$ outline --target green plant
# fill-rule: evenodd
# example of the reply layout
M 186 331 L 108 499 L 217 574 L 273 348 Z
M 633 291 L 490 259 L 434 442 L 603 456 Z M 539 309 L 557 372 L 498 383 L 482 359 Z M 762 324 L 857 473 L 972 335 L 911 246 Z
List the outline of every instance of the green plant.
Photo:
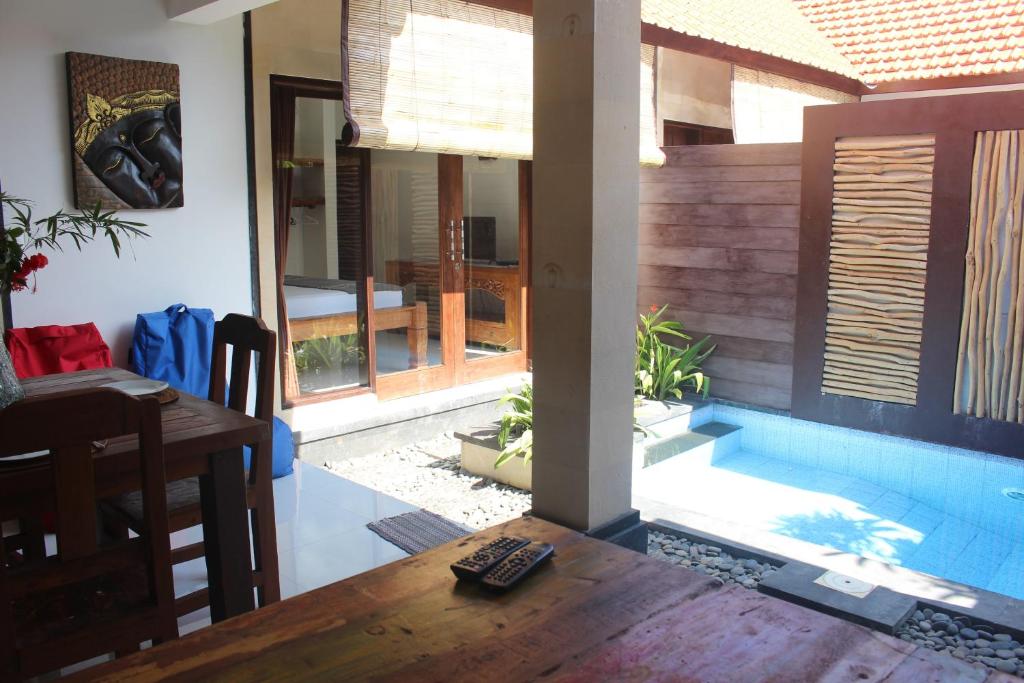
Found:
M 501 450 L 495 462 L 496 469 L 512 458 L 522 456 L 526 463 L 530 462 L 533 456 L 532 441 L 533 415 L 533 390 L 531 384 L 524 384 L 518 393 L 508 393 L 500 400 L 499 405 L 509 404 L 512 408 L 501 416 L 498 437 L 498 443 Z
M 533 390 L 531 384 L 524 384 L 518 393 L 508 393 L 499 401 L 499 405 L 511 404 L 512 408 L 501 416 L 498 437 L 498 443 L 501 450 L 494 466 L 498 468 L 514 457 L 522 456 L 526 463 L 531 462 L 533 455 Z M 633 429 L 642 433 L 646 436 L 651 433 L 640 425 L 634 412 Z
M 43 218 L 33 219 L 32 202 L 0 192 L 0 204 L 5 214 L 13 214 L 0 233 L 0 292 L 20 291 L 28 287 L 28 276 L 48 264 L 47 259 L 41 252 L 27 256 L 26 251 L 36 251 L 46 248 L 60 252 L 69 239 L 80 252 L 83 245 L 102 237 L 109 239 L 116 257 L 120 256 L 122 238 L 149 237 L 142 229 L 145 225 L 139 222 L 122 220 L 112 211 L 103 211 L 99 203 L 91 210 L 72 215 L 62 210 Z
M 359 343 L 357 334 L 339 336 L 314 338 L 293 344 L 293 357 L 296 363 L 296 370 L 319 370 L 340 370 L 352 363 L 363 359 L 364 353 Z
M 641 315 L 636 332 L 635 391 L 637 395 L 656 400 L 664 400 L 670 397 L 681 398 L 684 389 L 691 386 L 695 392 L 708 396 L 710 380 L 701 370 L 701 365 L 716 347 L 710 344 L 710 336 L 691 344 L 677 346 L 665 341 L 665 337 L 691 341 L 691 337 L 684 333 L 681 322 L 661 320 L 667 306 L 658 307 L 652 305 L 650 312 Z

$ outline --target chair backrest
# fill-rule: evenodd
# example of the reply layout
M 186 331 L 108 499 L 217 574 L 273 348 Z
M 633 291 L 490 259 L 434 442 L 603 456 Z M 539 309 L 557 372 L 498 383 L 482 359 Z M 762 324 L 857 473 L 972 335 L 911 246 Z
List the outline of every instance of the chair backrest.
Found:
M 256 363 L 255 395 L 253 417 L 272 423 L 273 417 L 274 378 L 276 351 L 276 335 L 258 318 L 236 314 L 229 314 L 215 324 L 211 368 L 209 400 L 240 412 L 247 413 L 250 372 L 254 353 L 257 354 Z M 260 482 L 270 482 L 272 477 L 272 445 L 250 444 L 251 458 L 247 482 L 251 486 L 258 486 Z M 232 355 L 230 377 L 226 378 L 227 346 L 232 346 Z
M 255 403 L 253 417 L 270 422 L 273 417 L 274 378 L 276 351 L 276 335 L 258 318 L 237 314 L 229 314 L 215 324 L 209 395 L 210 400 L 240 412 L 247 412 L 250 372 L 254 352 L 256 356 Z M 232 348 L 231 370 L 229 379 L 226 370 L 228 345 Z
M 0 538 L 0 671 L 18 655 L 14 650 L 16 627 L 11 602 L 47 591 L 145 566 L 147 574 L 151 604 L 158 616 L 153 634 L 139 638 L 157 637 L 163 640 L 177 637 L 170 552 L 160 409 L 156 398 L 137 399 L 112 389 L 94 388 L 25 399 L 0 411 L 0 458 L 35 451 L 51 452 L 43 464 L 37 459 L 25 466 L 37 473 L 45 466 L 53 486 L 45 498 L 16 490 L 17 472 L 7 468 L 0 476 L 0 497 L 5 498 L 5 514 L 15 509 L 28 516 L 54 510 L 58 553 L 37 563 L 7 567 L 3 544 Z M 93 443 L 136 434 L 138 439 L 139 469 L 145 522 L 138 538 L 102 544 L 96 508 Z

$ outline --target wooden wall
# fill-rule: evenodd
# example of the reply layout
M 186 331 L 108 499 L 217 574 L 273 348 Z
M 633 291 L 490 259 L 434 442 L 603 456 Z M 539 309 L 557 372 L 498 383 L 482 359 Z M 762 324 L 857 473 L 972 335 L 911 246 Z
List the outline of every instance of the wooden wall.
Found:
M 712 379 L 711 392 L 714 396 L 748 404 L 785 409 L 791 406 L 800 192 L 800 143 L 668 147 L 665 167 L 641 169 L 638 309 L 644 311 L 652 305 L 669 304 L 668 314 L 695 336 L 711 335 L 719 347 L 704 368 Z

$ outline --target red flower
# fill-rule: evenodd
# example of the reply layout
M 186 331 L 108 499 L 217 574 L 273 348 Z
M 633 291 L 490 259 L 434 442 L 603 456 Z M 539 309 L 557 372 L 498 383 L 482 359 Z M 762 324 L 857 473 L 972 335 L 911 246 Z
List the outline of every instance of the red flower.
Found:
M 48 265 L 48 258 L 42 254 L 36 254 L 32 256 L 24 258 L 19 269 L 11 278 L 11 287 L 12 291 L 20 291 L 26 289 L 28 285 L 28 277 L 37 270 L 42 268 Z M 33 286 L 33 293 L 35 290 L 35 286 Z
M 650 312 L 653 313 L 657 312 L 659 309 L 657 305 L 653 305 L 653 303 L 650 307 Z

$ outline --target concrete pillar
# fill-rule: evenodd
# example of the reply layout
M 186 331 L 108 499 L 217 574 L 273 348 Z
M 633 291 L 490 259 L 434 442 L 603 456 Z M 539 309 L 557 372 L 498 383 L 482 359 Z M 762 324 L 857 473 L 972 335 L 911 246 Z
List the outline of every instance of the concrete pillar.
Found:
M 638 519 L 631 507 L 632 403 L 637 270 L 640 0 L 545 0 L 534 3 L 534 145 L 533 186 L 534 392 L 533 514 L 579 530 L 617 533 Z

